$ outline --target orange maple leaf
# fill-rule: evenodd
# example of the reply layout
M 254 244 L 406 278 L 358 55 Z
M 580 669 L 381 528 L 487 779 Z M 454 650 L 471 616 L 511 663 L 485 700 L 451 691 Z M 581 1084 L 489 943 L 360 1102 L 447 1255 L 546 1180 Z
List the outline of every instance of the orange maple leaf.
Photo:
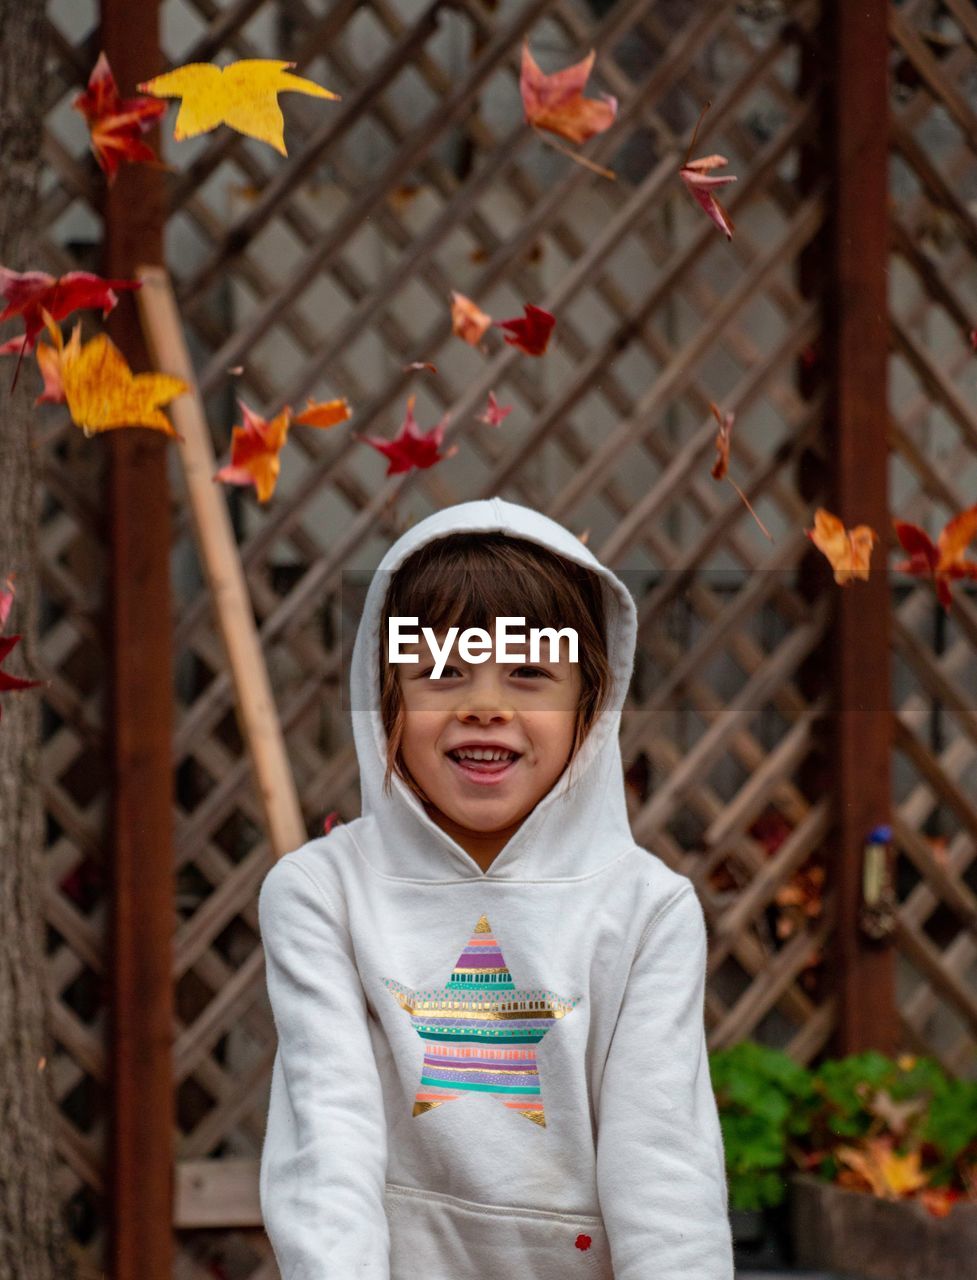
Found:
M 487 330 L 493 323 L 492 317 L 478 307 L 471 299 L 456 291 L 452 291 L 452 305 L 451 312 L 453 333 L 471 345 L 477 347 Z
M 297 414 L 287 404 L 272 420 L 267 420 L 249 408 L 243 401 L 239 401 L 243 416 L 243 425 L 234 427 L 232 433 L 231 461 L 215 473 L 214 479 L 237 485 L 255 485 L 259 501 L 266 503 L 274 491 L 280 471 L 280 453 L 287 440 L 289 430 L 292 423 L 322 428 L 327 428 L 347 420 L 352 411 L 345 397 L 325 402 L 315 402 L 310 399 L 304 410 Z
M 807 536 L 828 560 L 834 571 L 835 582 L 841 585 L 848 585 L 856 579 L 868 580 L 872 547 L 878 539 L 877 533 L 869 526 L 861 525 L 847 530 L 841 520 L 823 508 L 819 508 L 815 513 L 813 530 L 805 530 Z
M 583 90 L 591 73 L 596 55 L 594 49 L 579 62 L 554 73 L 545 74 L 535 61 L 529 49 L 528 42 L 523 42 L 520 91 L 527 121 L 537 129 L 544 129 L 572 142 L 581 143 L 609 128 L 617 114 L 617 99 L 610 94 L 602 94 L 602 100 L 583 97 Z
M 948 614 L 952 603 L 950 584 L 951 580 L 967 578 L 977 581 L 977 563 L 964 559 L 964 553 L 977 532 L 977 503 L 950 520 L 939 535 L 936 543 L 917 525 L 902 521 L 893 521 L 900 544 L 911 558 L 894 566 L 895 570 L 916 576 L 932 578 L 936 585 L 938 599 Z

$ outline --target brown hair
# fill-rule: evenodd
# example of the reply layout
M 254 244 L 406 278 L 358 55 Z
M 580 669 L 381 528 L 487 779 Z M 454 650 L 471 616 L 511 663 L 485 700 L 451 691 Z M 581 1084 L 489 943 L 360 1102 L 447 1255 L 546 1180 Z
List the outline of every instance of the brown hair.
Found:
M 394 771 L 423 804 L 430 803 L 403 764 L 400 749 L 404 726 L 404 708 L 396 667 L 387 661 L 386 640 L 390 616 L 416 617 L 436 632 L 457 625 L 493 631 L 496 617 L 524 617 L 527 627 L 570 626 L 578 631 L 581 689 L 570 759 L 571 763 L 608 698 L 611 683 L 601 582 L 598 574 L 536 543 L 499 532 L 459 532 L 436 539 L 419 548 L 393 572 L 381 616 L 379 656 L 380 709 L 387 740 L 387 765 L 383 788 L 389 791 Z

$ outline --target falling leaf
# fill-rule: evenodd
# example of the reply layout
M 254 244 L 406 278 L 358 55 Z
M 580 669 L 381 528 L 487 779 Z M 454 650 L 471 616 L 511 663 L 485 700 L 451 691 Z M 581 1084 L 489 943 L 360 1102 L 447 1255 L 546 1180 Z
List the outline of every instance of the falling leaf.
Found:
M 286 442 L 291 425 L 295 424 L 320 428 L 329 428 L 349 419 L 352 411 L 346 398 L 339 398 L 324 402 L 316 402 L 309 399 L 305 408 L 297 414 L 287 404 L 272 420 L 266 420 L 239 399 L 244 424 L 232 429 L 231 462 L 215 473 L 214 479 L 237 485 L 254 485 L 260 502 L 268 501 L 275 489 L 280 469 L 280 453 Z
M 458 452 L 458 445 L 452 445 L 442 454 L 440 449 L 448 420 L 447 416 L 438 424 L 423 434 L 419 429 L 413 414 L 415 397 L 411 396 L 408 401 L 405 418 L 396 437 L 391 441 L 371 436 L 357 437 L 370 445 L 388 458 L 387 475 L 405 472 L 413 468 L 426 469 Z
M 727 159 L 721 155 L 715 154 L 688 163 L 680 169 L 680 175 L 687 189 L 696 201 L 720 230 L 731 240 L 734 229 L 734 224 L 713 193 L 715 188 L 737 181 L 735 175 L 710 176 L 708 171 L 728 164 Z
M 949 521 L 934 544 L 927 534 L 915 524 L 894 520 L 895 531 L 901 545 L 911 558 L 894 566 L 897 571 L 920 577 L 929 577 L 935 582 L 938 599 L 948 614 L 952 603 L 950 581 L 957 579 L 977 580 L 977 563 L 964 559 L 964 553 L 977 532 L 977 503 Z
M 524 317 L 495 322 L 498 326 L 507 331 L 505 335 L 505 342 L 532 356 L 540 356 L 545 353 L 556 321 L 552 314 L 527 302 L 524 306 Z
M 493 427 L 499 427 L 504 419 L 512 412 L 514 406 L 500 406 L 493 391 L 489 391 L 487 407 L 483 413 L 476 416 L 476 420 L 483 422 Z
M 840 585 L 848 585 L 856 579 L 868 580 L 870 559 L 873 545 L 879 539 L 877 534 L 870 526 L 860 525 L 847 530 L 842 521 L 822 507 L 815 512 L 814 529 L 805 531 L 809 538 L 828 560 L 834 570 L 835 581 Z
M 282 92 L 296 92 L 337 101 L 340 96 L 307 79 L 290 74 L 287 69 L 297 65 L 293 62 L 265 59 L 249 59 L 232 63 L 222 68 L 206 63 L 191 63 L 140 84 L 140 89 L 157 97 L 180 97 L 182 101 L 174 129 L 174 138 L 178 141 L 206 133 L 224 123 L 243 134 L 268 143 L 283 155 L 287 155 L 284 139 L 284 120 L 276 96 Z
M 473 346 L 478 346 L 486 331 L 493 323 L 491 316 L 477 307 L 470 299 L 456 291 L 452 291 L 452 330 L 454 334 Z
M 702 118 L 711 104 L 707 103 L 699 117 L 685 162 L 678 172 L 688 191 L 717 227 L 731 240 L 735 226 L 714 194 L 715 189 L 730 184 L 738 179 L 733 175 L 711 175 L 711 170 L 725 166 L 728 162 L 724 155 L 714 154 L 695 160 L 689 160 Z
M 243 401 L 239 401 L 243 416 L 243 425 L 234 427 L 232 433 L 231 463 L 216 472 L 214 479 L 237 485 L 255 485 L 259 502 L 267 502 L 274 491 L 280 469 L 280 452 L 286 442 L 291 418 L 291 410 L 287 407 L 269 421 L 252 411 Z
M 20 641 L 22 637 L 18 635 L 0 636 L 0 693 L 23 690 L 40 685 L 41 681 L 23 679 L 2 671 L 2 664 Z M 6 590 L 0 592 L 0 629 L 5 625 L 10 613 L 14 598 L 13 575 L 7 577 Z M 0 708 L 0 716 L 2 716 L 2 708 Z
M 588 544 L 590 533 L 590 529 L 588 526 L 581 534 L 577 535 L 582 544 L 586 546 Z
M 118 303 L 117 291 L 141 289 L 141 282 L 137 280 L 107 280 L 86 272 L 72 272 L 58 278 L 38 271 L 20 273 L 0 266 L 0 292 L 7 304 L 0 316 L 0 321 L 21 317 L 25 326 L 25 332 L 0 345 L 0 354 L 31 353 L 44 324 L 43 312 L 47 311 L 55 322 L 61 321 L 73 312 L 82 309 L 101 309 L 104 318 Z
M 352 411 L 348 402 L 345 398 L 338 398 L 324 402 L 315 402 L 309 399 L 305 408 L 300 412 L 293 415 L 293 420 L 296 424 L 322 428 L 328 428 L 348 420 L 351 416 Z
M 616 97 L 602 93 L 602 100 L 583 97 L 583 90 L 592 70 L 596 55 L 593 50 L 580 62 L 551 74 L 543 73 L 529 50 L 528 42 L 524 42 L 520 78 L 520 92 L 527 122 L 538 130 L 545 130 L 569 141 L 579 144 L 608 129 L 616 117 L 618 105 Z M 613 172 L 595 164 L 577 153 L 558 148 L 572 158 L 610 178 L 615 178 Z
M 710 408 L 719 425 L 719 429 L 714 443 L 717 450 L 717 457 L 710 474 L 717 480 L 721 480 L 726 477 L 729 464 L 731 440 L 731 433 L 735 420 L 735 414 L 731 412 L 723 413 L 714 402 L 710 402 Z
M 437 374 L 437 368 L 432 362 L 415 361 L 401 367 L 404 372 L 417 371 L 427 371 L 433 374 Z
M 68 344 L 64 346 L 60 329 L 52 323 L 48 326 L 54 339 L 61 386 L 72 420 L 88 436 L 117 428 L 143 426 L 177 436 L 161 407 L 189 390 L 185 382 L 173 376 L 157 373 L 133 374 L 123 355 L 105 334 L 100 334 L 81 346 L 81 325 L 76 325 Z M 45 395 L 50 377 L 53 383 L 54 373 L 45 374 Z
M 166 104 L 153 98 L 140 96 L 122 99 L 106 56 L 102 51 L 91 73 L 86 91 L 76 96 L 72 103 L 72 108 L 83 115 L 89 127 L 91 147 L 109 185 L 113 183 L 121 163 L 157 163 L 157 155 L 142 138 L 166 111 Z

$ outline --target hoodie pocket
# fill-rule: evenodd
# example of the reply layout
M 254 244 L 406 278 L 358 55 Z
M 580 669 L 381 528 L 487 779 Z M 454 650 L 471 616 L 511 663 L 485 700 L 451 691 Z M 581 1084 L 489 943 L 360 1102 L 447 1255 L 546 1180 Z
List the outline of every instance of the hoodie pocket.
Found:
M 602 1219 L 598 1216 L 559 1213 L 542 1210 L 474 1202 L 443 1194 L 387 1183 L 384 1195 L 390 1234 L 391 1280 L 486 1280 L 485 1276 L 517 1276 L 523 1280 L 613 1280 L 609 1249 Z

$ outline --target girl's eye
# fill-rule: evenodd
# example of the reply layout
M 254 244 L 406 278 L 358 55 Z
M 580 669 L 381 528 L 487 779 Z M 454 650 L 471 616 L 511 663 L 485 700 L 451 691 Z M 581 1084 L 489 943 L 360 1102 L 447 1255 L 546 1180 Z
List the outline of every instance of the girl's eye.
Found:
M 525 667 L 518 668 L 516 674 L 528 672 L 535 673 L 540 676 L 546 677 L 549 673 L 544 670 L 536 667 L 524 666 Z

